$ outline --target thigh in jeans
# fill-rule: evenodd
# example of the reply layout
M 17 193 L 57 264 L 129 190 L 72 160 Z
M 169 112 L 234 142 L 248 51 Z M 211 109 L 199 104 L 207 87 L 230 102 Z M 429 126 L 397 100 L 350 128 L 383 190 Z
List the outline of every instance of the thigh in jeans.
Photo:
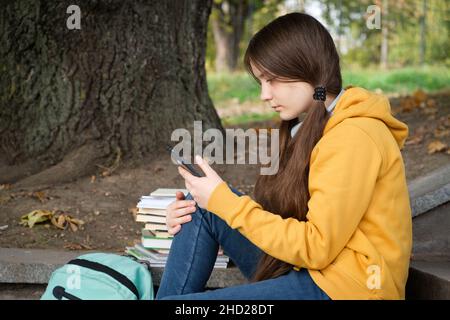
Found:
M 315 284 L 306 268 L 299 271 L 291 271 L 286 274 L 273 279 L 265 280 L 249 284 L 245 284 L 221 289 L 212 290 L 208 290 L 204 292 L 167 296 L 163 297 L 162 300 L 330 300 L 329 296 Z
M 223 249 L 225 255 L 227 255 L 232 260 L 247 279 L 250 279 L 256 269 L 256 265 L 259 259 L 262 254 L 262 250 L 257 247 L 246 238 L 237 230 L 233 229 L 223 220 L 214 214 L 203 209 L 200 209 L 204 215 L 204 217 L 209 229 Z M 243 194 L 232 188 L 230 189 L 239 196 Z M 186 198 L 193 199 L 189 193 Z
M 192 220 L 182 226 L 181 230 L 174 237 L 164 271 L 157 294 L 157 299 L 167 296 L 178 295 L 200 292 L 204 291 L 205 286 L 212 272 L 217 255 L 218 246 L 221 245 L 225 254 L 234 262 L 246 278 L 250 279 L 254 272 L 258 261 L 262 253 L 260 249 L 253 244 L 238 231 L 231 228 L 224 221 L 214 214 L 208 211 L 198 207 L 196 211 L 192 214 Z M 193 199 L 189 193 L 185 199 Z

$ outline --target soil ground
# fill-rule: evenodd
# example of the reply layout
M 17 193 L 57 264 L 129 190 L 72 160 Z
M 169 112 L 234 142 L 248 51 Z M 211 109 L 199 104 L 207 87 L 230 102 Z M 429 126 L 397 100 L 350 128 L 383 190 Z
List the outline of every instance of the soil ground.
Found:
M 0 185 L 0 247 L 68 249 L 72 250 L 89 249 L 122 252 L 125 246 L 132 245 L 140 236 L 142 224 L 135 222 L 130 209 L 135 207 L 140 197 L 160 187 L 175 188 L 184 188 L 184 184 L 174 165 L 165 153 L 158 158 L 149 158 L 139 164 L 129 161 L 122 163 L 110 176 L 102 176 L 100 171 L 96 176 L 82 177 L 69 183 L 59 184 L 39 189 L 16 189 L 13 185 Z M 402 151 L 408 181 L 450 162 L 449 148 L 450 144 L 450 92 L 441 92 L 427 97 L 432 101 L 428 106 L 414 108 L 406 113 L 408 100 L 404 98 L 391 98 L 392 111 L 397 118 L 408 125 L 410 133 L 406 146 Z M 79 231 L 61 230 L 50 224 L 40 224 L 30 228 L 19 225 L 20 217 L 29 212 L 36 209 L 61 210 L 86 222 Z M 256 165 L 212 165 L 223 179 L 247 194 L 251 193 L 260 168 Z M 268 121 L 256 123 L 250 123 L 240 127 L 244 129 L 275 127 L 275 123 Z M 437 139 L 448 146 L 440 151 L 428 154 L 429 144 Z M 40 192 L 38 197 L 35 192 Z

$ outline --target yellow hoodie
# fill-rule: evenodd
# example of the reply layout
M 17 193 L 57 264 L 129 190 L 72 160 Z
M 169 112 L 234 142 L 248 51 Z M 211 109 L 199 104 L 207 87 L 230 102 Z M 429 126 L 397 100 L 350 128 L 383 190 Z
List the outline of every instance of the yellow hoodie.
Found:
M 408 134 L 408 127 L 392 116 L 389 102 L 386 97 L 355 87 L 349 87 L 341 96 L 331 117 L 327 123 L 322 137 L 312 151 L 310 160 L 309 185 L 310 198 L 308 205 L 307 221 L 299 221 L 294 218 L 284 219 L 279 215 L 266 211 L 248 196 L 236 196 L 224 181 L 216 187 L 209 200 L 206 209 L 216 214 L 267 254 L 300 268 L 307 268 L 314 281 L 332 299 L 404 299 L 412 242 L 412 218 L 401 150 Z

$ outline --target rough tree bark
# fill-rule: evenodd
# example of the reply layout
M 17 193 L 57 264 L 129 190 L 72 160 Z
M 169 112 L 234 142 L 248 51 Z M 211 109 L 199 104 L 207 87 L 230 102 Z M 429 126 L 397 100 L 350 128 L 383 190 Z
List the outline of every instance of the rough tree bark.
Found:
M 137 1 L 108 0 L 79 2 L 81 13 L 81 30 L 69 30 L 65 24 L 70 15 L 66 11 L 72 1 L 19 0 L 15 1 L 1 1 L 0 24 L 0 151 L 7 166 L 0 168 L 0 183 L 14 182 L 33 173 L 41 172 L 37 180 L 56 179 L 55 175 L 64 175 L 66 180 L 93 171 L 96 161 L 115 158 L 117 151 L 127 157 L 138 157 L 160 150 L 164 143 L 170 141 L 170 134 L 176 128 L 193 129 L 193 120 L 203 120 L 203 130 L 213 127 L 222 129 L 219 118 L 208 95 L 204 65 L 207 23 L 211 8 L 211 0 Z M 27 177 L 26 181 L 35 183 L 35 177 Z

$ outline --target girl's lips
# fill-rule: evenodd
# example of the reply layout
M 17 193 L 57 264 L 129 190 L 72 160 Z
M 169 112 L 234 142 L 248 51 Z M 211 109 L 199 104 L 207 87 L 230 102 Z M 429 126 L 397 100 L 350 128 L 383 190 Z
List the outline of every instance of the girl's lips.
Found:
M 273 106 L 272 108 L 276 111 L 280 110 L 282 107 L 283 106 Z

